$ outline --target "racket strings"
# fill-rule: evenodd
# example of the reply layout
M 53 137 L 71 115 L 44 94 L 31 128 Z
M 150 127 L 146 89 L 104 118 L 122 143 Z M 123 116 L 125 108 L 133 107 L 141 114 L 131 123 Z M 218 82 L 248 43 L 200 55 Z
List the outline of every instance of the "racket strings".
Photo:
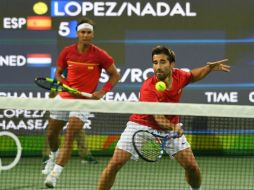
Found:
M 138 148 L 141 155 L 147 159 L 151 161 L 155 161 L 162 156 L 161 152 L 162 154 L 160 139 L 156 137 L 155 137 L 149 133 L 143 133 L 138 135 L 137 136 L 137 141 L 136 139 L 137 148 Z
M 59 88 L 61 88 L 58 82 L 52 79 L 48 78 L 36 78 L 35 81 L 36 84 L 41 87 L 45 89 L 55 91 L 59 91 Z
M 49 91 L 56 92 L 67 92 L 73 95 L 76 95 L 90 98 L 93 97 L 93 94 L 88 93 L 84 92 L 80 92 L 80 91 L 67 85 L 63 84 L 55 79 L 38 77 L 39 78 L 35 78 L 34 82 L 40 87 L 44 89 L 51 90 Z
M 43 88 L 45 88 L 49 90 L 51 89 L 52 85 L 52 84 L 45 80 L 37 80 L 36 83 Z

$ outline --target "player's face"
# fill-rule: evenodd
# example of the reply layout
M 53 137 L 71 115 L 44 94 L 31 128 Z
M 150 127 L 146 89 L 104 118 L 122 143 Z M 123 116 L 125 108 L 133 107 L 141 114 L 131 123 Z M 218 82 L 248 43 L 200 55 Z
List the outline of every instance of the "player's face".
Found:
M 153 68 L 154 72 L 158 79 L 164 81 L 166 78 L 171 76 L 173 64 L 169 62 L 168 57 L 167 55 L 163 54 L 155 54 L 153 57 Z
M 94 32 L 92 30 L 88 29 L 82 29 L 81 31 L 80 29 L 77 33 L 78 39 L 79 39 L 79 43 L 81 43 L 85 45 L 90 44 L 92 40 L 94 37 Z

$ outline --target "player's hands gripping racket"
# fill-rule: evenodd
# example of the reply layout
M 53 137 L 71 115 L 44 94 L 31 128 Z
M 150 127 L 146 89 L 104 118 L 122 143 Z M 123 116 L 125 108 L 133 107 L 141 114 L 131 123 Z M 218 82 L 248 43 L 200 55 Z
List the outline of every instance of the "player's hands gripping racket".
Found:
M 177 138 L 178 136 L 177 132 L 171 133 L 165 136 L 161 136 L 157 134 L 155 134 L 146 130 L 138 130 L 133 134 L 132 141 L 134 148 L 139 156 L 144 160 L 148 162 L 155 162 L 159 160 L 162 156 L 163 155 L 165 146 L 168 140 L 172 138 Z
M 67 85 L 63 84 L 58 81 L 57 80 L 46 77 L 47 78 L 37 77 L 39 78 L 35 78 L 34 83 L 35 81 L 35 84 L 44 89 L 56 92 L 68 92 L 72 94 L 78 95 L 90 98 L 93 96 L 92 94 L 84 92 L 81 92 L 76 89 L 72 88 Z

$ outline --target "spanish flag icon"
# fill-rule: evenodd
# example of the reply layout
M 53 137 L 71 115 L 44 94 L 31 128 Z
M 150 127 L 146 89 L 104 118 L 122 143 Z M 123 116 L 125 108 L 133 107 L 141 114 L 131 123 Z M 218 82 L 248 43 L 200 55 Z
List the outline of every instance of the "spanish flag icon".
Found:
M 50 16 L 28 16 L 27 19 L 27 29 L 30 30 L 50 30 L 52 26 L 52 20 Z

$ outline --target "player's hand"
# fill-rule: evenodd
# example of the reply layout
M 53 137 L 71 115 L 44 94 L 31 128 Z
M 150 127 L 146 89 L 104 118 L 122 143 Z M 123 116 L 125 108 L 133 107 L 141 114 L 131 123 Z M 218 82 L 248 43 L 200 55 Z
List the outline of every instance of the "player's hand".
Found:
M 49 98 L 55 98 L 56 97 L 58 93 L 54 91 L 50 91 L 49 94 Z
M 106 92 L 102 90 L 98 90 L 100 91 L 96 91 L 93 93 L 93 97 L 90 99 L 94 99 L 98 100 L 102 98 L 104 97 L 102 96 L 104 96 Z
M 74 97 L 80 99 L 84 98 L 82 95 L 76 92 L 67 92 L 70 94 Z
M 213 62 L 208 62 L 207 65 L 209 65 L 209 66 L 212 71 L 219 71 L 230 72 L 230 68 L 231 68 L 230 66 L 225 64 L 228 60 L 229 59 L 225 59 L 221 60 Z
M 175 125 L 173 131 L 177 133 L 179 138 L 180 137 L 184 134 L 183 133 L 182 124 L 180 123 L 179 123 Z

